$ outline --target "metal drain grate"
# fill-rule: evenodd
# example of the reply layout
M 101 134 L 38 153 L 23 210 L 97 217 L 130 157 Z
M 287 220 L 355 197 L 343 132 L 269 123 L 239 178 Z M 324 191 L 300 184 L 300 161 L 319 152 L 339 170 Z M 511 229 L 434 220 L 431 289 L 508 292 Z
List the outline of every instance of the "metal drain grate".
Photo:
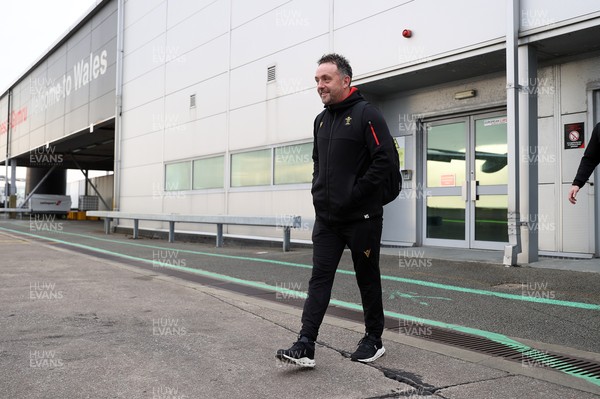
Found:
M 388 330 L 437 342 L 494 356 L 521 363 L 525 367 L 535 367 L 553 369 L 577 376 L 592 380 L 596 383 L 600 383 L 600 363 L 593 361 L 557 353 L 530 348 L 524 345 L 520 347 L 510 344 L 497 342 L 486 338 L 458 332 L 437 327 L 430 327 L 404 320 L 396 320 L 390 319 L 388 325 L 397 324 Z
M 600 363 L 557 353 L 538 350 L 523 345 L 521 346 L 498 342 L 482 337 L 446 329 L 394 318 L 386 317 L 387 330 L 434 341 L 453 346 L 521 363 L 525 366 L 547 368 L 556 370 L 585 379 L 596 385 L 600 385 Z M 228 290 L 251 296 L 259 296 L 264 299 L 279 303 L 283 303 L 275 291 L 246 286 L 173 269 L 161 268 L 160 273 L 211 286 L 217 288 Z M 101 258 L 110 259 L 123 263 L 134 265 L 147 270 L 157 270 L 146 263 L 137 260 L 125 259 L 109 254 L 100 253 L 79 247 L 76 252 L 84 253 Z M 352 321 L 362 322 L 363 318 L 362 312 L 333 305 L 328 308 L 328 314 Z M 297 299 L 282 301 L 291 306 L 302 308 L 304 300 Z M 56 245 L 72 250 L 71 246 L 64 244 Z

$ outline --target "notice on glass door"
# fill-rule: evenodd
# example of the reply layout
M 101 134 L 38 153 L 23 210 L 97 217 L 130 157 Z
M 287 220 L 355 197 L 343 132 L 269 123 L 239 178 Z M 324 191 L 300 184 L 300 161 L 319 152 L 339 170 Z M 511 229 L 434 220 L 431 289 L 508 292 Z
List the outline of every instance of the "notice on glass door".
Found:
M 440 186 L 445 187 L 452 186 L 453 188 L 456 184 L 456 178 L 455 174 L 442 174 L 440 177 Z

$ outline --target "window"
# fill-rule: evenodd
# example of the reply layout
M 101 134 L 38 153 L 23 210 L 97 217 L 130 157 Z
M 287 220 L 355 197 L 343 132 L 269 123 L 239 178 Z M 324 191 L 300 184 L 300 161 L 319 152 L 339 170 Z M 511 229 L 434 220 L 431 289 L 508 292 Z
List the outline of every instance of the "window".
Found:
M 191 162 L 189 161 L 182 162 L 165 165 L 165 191 L 170 191 L 189 190 L 191 187 Z
M 313 168 L 312 157 L 313 143 L 292 145 L 275 148 L 274 173 L 274 184 L 278 185 L 280 184 L 311 183 Z
M 257 186 L 262 185 L 271 185 L 271 149 L 252 151 L 231 155 L 231 187 Z
M 216 157 L 206 158 L 193 161 L 193 189 L 199 189 L 224 188 L 224 156 L 218 156 Z

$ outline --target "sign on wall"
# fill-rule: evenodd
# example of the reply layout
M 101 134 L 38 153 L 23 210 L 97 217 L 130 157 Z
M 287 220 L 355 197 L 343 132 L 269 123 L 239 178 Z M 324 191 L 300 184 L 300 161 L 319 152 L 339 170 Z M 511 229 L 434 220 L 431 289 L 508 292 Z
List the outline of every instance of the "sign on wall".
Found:
M 585 147 L 584 128 L 584 122 L 580 122 L 578 123 L 572 123 L 564 125 L 564 149 L 572 149 L 583 148 Z

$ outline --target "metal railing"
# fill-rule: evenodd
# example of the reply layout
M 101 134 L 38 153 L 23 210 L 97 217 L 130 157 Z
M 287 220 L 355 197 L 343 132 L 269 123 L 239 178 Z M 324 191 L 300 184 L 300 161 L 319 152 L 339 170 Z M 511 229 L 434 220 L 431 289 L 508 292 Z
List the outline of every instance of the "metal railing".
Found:
M 169 233 L 168 238 L 169 242 L 174 242 L 175 230 L 175 223 L 190 223 L 213 224 L 217 225 L 216 244 L 217 247 L 223 247 L 223 225 L 238 225 L 261 226 L 268 226 L 283 229 L 283 251 L 286 252 L 290 250 L 291 228 L 301 228 L 301 216 L 288 215 L 275 217 L 263 216 L 243 216 L 221 215 L 194 215 L 172 214 L 147 214 L 129 213 L 117 211 L 88 211 L 86 215 L 90 216 L 104 218 L 104 222 L 105 234 L 110 234 L 110 226 L 113 219 L 120 219 L 133 220 L 133 238 L 139 238 L 139 220 L 151 221 L 169 222 Z

